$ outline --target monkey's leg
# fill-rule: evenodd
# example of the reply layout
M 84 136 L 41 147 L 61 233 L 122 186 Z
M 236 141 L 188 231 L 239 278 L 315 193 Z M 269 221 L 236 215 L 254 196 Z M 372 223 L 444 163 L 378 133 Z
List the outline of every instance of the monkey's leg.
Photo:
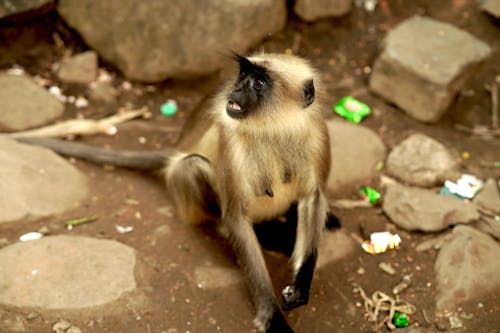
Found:
M 239 207 L 229 208 L 222 218 L 229 234 L 229 238 L 232 244 L 246 279 L 256 310 L 256 316 L 254 323 L 261 332 L 272 333 L 293 333 L 293 331 L 287 323 L 278 307 L 271 280 L 267 270 L 264 258 L 250 220 L 244 216 Z
M 283 304 L 283 309 L 287 311 L 302 305 L 307 304 L 309 298 L 309 294 L 317 257 L 317 248 L 327 216 L 327 202 L 319 188 L 316 192 L 298 201 L 298 219 L 296 240 L 292 259 L 294 271 L 293 277 L 291 285 L 284 288 L 282 292 Z
M 185 222 L 192 223 L 199 223 L 220 219 L 220 211 L 217 192 L 215 185 L 215 176 L 213 168 L 210 162 L 201 155 L 193 154 L 189 155 L 181 153 L 171 158 L 166 168 L 165 172 L 167 187 L 173 201 L 177 215 Z

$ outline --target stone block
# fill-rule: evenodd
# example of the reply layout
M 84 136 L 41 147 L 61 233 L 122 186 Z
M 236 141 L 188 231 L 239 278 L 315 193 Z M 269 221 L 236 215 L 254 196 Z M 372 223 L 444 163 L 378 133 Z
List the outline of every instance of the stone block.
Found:
M 375 62 L 369 84 L 371 91 L 381 96 L 390 102 L 395 104 L 417 120 L 424 122 L 437 122 L 445 112 L 464 83 L 477 69 L 479 64 L 492 54 L 489 46 L 472 35 L 449 24 L 425 17 L 416 16 L 405 21 L 387 34 L 382 46 L 383 51 Z

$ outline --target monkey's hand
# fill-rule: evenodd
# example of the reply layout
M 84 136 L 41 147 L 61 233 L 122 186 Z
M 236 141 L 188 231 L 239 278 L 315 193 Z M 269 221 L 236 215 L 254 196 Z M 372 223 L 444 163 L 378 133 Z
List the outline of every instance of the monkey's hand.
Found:
M 283 303 L 282 310 L 288 311 L 300 306 L 307 304 L 309 298 L 309 294 L 302 292 L 300 288 L 298 288 L 294 285 L 289 285 L 283 289 L 282 294 Z
M 276 309 L 273 314 L 269 322 L 268 323 L 264 323 L 257 318 L 256 318 L 254 322 L 261 332 L 270 333 L 295 333 L 288 324 L 285 319 L 283 315 L 279 309 Z

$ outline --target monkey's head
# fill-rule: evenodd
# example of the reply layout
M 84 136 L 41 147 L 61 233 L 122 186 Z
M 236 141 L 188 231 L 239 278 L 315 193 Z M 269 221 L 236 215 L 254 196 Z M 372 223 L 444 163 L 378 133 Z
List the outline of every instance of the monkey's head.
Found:
M 292 55 L 278 54 L 259 54 L 248 58 L 235 54 L 235 58 L 239 66 L 239 72 L 236 80 L 229 90 L 227 97 L 226 114 L 233 119 L 242 119 L 258 117 L 264 112 L 272 118 L 272 113 L 281 112 L 285 109 L 291 112 L 304 112 L 315 102 L 315 90 L 314 81 L 316 74 L 309 64 L 303 59 Z

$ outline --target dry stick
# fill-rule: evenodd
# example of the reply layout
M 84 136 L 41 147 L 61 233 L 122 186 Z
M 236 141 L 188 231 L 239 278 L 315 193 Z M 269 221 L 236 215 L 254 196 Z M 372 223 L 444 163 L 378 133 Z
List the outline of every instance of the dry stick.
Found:
M 492 128 L 494 129 L 498 128 L 498 112 L 499 114 L 498 105 L 500 81 L 500 75 L 499 75 L 497 76 L 496 76 L 491 87 L 491 91 L 492 111 Z
M 113 130 L 114 126 L 129 120 L 145 115 L 149 110 L 145 107 L 140 109 L 121 112 L 109 117 L 100 120 L 80 119 L 76 119 L 65 121 L 60 123 L 26 131 L 4 134 L 6 136 L 14 138 L 43 137 L 62 137 L 70 135 L 91 135 L 101 133 L 108 133 Z
M 331 207 L 332 206 L 336 208 L 349 209 L 361 208 L 365 208 L 374 207 L 367 201 L 363 200 L 359 200 L 339 199 L 341 200 L 336 200 L 331 203 Z

